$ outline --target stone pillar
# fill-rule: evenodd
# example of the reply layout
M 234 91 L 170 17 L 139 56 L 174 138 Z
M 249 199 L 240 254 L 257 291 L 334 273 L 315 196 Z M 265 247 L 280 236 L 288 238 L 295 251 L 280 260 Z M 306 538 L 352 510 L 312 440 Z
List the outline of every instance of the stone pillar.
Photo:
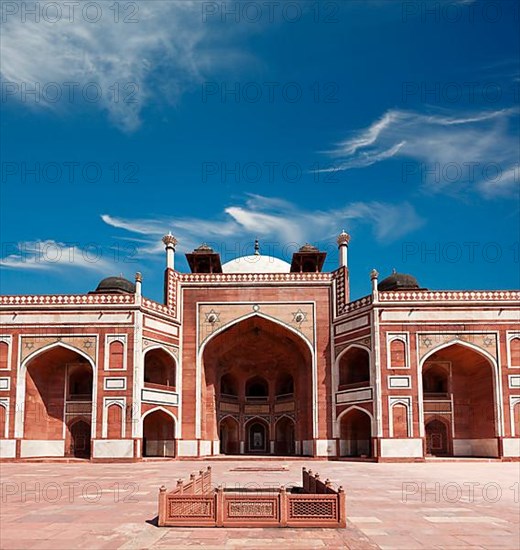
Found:
M 337 241 L 339 253 L 339 267 L 343 267 L 348 268 L 348 247 L 350 240 L 350 235 L 343 230 L 338 237 Z
M 379 274 L 376 269 L 373 269 L 370 274 L 372 290 L 373 301 L 376 302 L 378 299 L 378 278 Z
M 136 293 L 135 291 L 136 298 L 140 298 L 142 294 L 142 274 L 138 271 L 135 275 L 135 285 Z
M 177 244 L 177 239 L 170 233 L 167 234 L 169 235 L 165 235 L 162 240 L 165 246 L 166 252 L 166 264 L 167 269 L 170 269 L 174 270 L 175 258 L 175 248 Z

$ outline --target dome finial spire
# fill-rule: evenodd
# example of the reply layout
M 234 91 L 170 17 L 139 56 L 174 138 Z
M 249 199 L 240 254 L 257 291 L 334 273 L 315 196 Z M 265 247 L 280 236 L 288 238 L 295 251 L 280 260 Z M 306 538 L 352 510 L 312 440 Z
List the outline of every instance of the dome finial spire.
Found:
M 254 250 L 254 255 L 260 255 L 260 249 L 259 242 L 258 238 L 255 239 Z

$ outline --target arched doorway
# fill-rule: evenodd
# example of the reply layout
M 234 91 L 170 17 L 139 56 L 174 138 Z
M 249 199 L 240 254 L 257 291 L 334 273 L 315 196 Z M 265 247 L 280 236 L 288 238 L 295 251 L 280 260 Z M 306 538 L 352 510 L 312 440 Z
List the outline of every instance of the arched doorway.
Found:
M 72 423 L 69 428 L 70 432 L 70 446 L 68 451 L 68 455 L 78 458 L 90 458 L 91 442 L 91 427 L 90 423 L 84 420 L 79 420 Z
M 258 420 L 254 420 L 246 425 L 247 441 L 248 445 L 247 452 L 252 453 L 264 454 L 268 452 L 269 448 L 269 431 L 268 426 L 263 422 Z
M 277 421 L 275 428 L 276 437 L 275 442 L 275 454 L 282 455 L 293 455 L 295 452 L 295 429 L 293 420 L 285 416 Z
M 457 342 L 433 351 L 423 360 L 422 377 L 423 410 L 426 451 L 434 455 L 472 456 L 495 457 L 499 455 L 496 402 L 495 395 L 496 374 L 491 359 L 487 357 L 486 352 L 463 342 Z
M 372 457 L 371 430 L 371 418 L 368 413 L 356 408 L 352 408 L 341 417 L 340 424 L 340 456 L 351 457 Z
M 426 454 L 432 456 L 446 456 L 450 454 L 451 445 L 450 444 L 449 429 L 445 422 L 438 419 L 432 419 L 427 422 L 425 426 L 426 448 Z
M 220 440 L 220 450 L 221 454 L 239 454 L 239 428 L 237 420 L 228 416 L 220 422 L 219 438 Z
M 66 345 L 60 343 L 45 349 L 29 359 L 26 363 L 24 413 L 24 439 L 46 441 L 46 446 L 51 456 L 64 456 L 90 458 L 91 444 L 93 388 L 93 365 L 86 356 Z
M 163 410 L 157 409 L 145 415 L 143 421 L 143 457 L 175 457 L 175 419 Z
M 201 388 L 202 395 L 200 409 L 202 439 L 210 442 L 220 440 L 221 452 L 254 453 L 284 453 L 282 447 L 293 453 L 308 453 L 309 444 L 313 439 L 313 402 L 312 354 L 309 346 L 304 339 L 284 326 L 259 315 L 253 315 L 230 326 L 212 337 L 205 347 L 202 355 Z M 276 444 L 276 422 L 283 414 L 294 419 L 292 426 L 281 424 L 279 430 L 285 429 L 283 435 L 279 432 L 280 445 Z M 218 419 L 233 416 L 238 423 L 238 445 L 230 438 L 235 436 L 234 428 L 228 421 L 222 426 Z M 254 419 L 261 421 L 257 426 L 249 423 Z

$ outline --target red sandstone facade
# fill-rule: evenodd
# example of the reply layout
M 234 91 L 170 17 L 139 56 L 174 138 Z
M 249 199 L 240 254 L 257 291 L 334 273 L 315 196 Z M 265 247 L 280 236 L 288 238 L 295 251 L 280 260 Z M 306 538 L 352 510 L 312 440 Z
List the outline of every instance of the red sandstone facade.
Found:
M 4 460 L 43 457 L 82 457 L 97 460 L 138 460 L 145 456 L 197 457 L 222 454 L 301 455 L 320 457 L 365 457 L 380 460 L 421 460 L 428 456 L 480 456 L 512 460 L 520 458 L 520 293 L 516 291 L 427 291 L 397 273 L 379 284 L 372 271 L 372 294 L 354 302 L 349 301 L 349 276 L 346 258 L 348 235 L 339 236 L 340 267 L 332 273 L 321 272 L 324 255 L 311 247 L 303 247 L 290 264 L 262 255 L 240 258 L 221 267 L 219 255 L 203 247 L 187 257 L 193 273 L 180 273 L 174 269 L 175 238 L 166 236 L 167 260 L 164 303 L 153 302 L 141 295 L 141 277 L 137 274 L 135 286 L 125 280 L 106 279 L 95 292 L 82 295 L 0 296 L 0 455 Z

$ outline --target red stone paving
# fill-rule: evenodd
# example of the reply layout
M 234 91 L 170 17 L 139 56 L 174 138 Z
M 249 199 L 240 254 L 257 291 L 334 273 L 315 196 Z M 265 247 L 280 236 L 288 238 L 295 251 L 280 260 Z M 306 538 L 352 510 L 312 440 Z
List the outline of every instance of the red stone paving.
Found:
M 355 462 L 294 461 L 281 459 L 278 463 L 269 460 L 266 467 L 287 466 L 288 471 L 230 471 L 239 466 L 263 466 L 261 461 L 164 461 L 127 464 L 65 463 L 0 463 L 0 546 L 1 550 L 120 549 L 177 549 L 198 547 L 208 549 L 311 549 L 334 548 L 367 549 L 488 549 L 517 550 L 520 546 L 520 463 L 455 462 L 383 464 Z M 157 528 L 155 524 L 158 488 L 164 483 L 170 489 L 179 477 L 186 477 L 211 463 L 215 482 L 226 484 L 258 484 L 263 487 L 301 483 L 301 468 L 304 464 L 346 490 L 348 526 L 344 529 L 221 529 Z

